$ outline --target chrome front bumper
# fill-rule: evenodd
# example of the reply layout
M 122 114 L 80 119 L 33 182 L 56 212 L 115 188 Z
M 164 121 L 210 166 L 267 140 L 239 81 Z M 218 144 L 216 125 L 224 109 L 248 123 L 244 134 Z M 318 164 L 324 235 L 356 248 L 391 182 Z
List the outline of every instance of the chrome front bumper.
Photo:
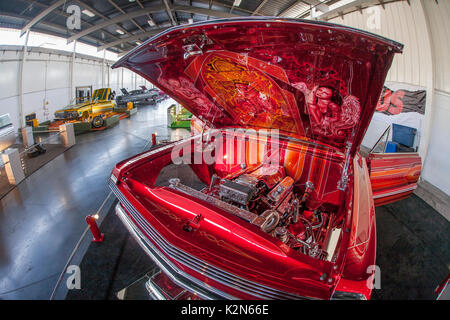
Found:
M 304 299 L 306 298 L 287 292 L 283 291 L 255 282 L 246 279 L 221 269 L 185 252 L 167 242 L 142 216 L 136 209 L 120 191 L 114 181 L 110 180 L 109 186 L 120 202 L 116 207 L 116 213 L 131 234 L 150 257 L 174 283 L 203 299 L 238 299 L 233 296 L 217 289 L 179 269 L 167 256 L 189 268 L 204 275 L 208 278 L 212 280 L 256 298 L 265 299 L 296 299 Z M 137 227 L 134 221 L 144 230 L 146 234 Z M 153 244 L 156 243 L 157 247 Z M 160 251 L 163 250 L 164 254 Z
M 204 289 L 205 283 L 189 275 L 178 268 L 159 251 L 145 236 L 128 216 L 119 203 L 117 203 L 115 210 L 116 214 L 133 237 L 161 270 L 175 283 L 179 286 L 197 295 L 203 299 L 237 299 L 210 286 L 210 290 Z M 161 295 L 156 294 L 152 294 L 152 298 L 157 299 L 162 298 Z

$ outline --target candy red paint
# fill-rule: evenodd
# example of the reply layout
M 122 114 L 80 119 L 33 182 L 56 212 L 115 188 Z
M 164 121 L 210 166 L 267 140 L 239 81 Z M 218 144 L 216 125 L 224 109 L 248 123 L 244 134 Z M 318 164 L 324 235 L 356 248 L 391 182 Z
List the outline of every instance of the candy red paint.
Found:
M 113 67 L 126 67 L 147 79 L 211 126 L 221 130 L 232 128 L 259 129 L 278 129 L 281 135 L 279 142 L 256 138 L 258 145 L 275 142 L 281 151 L 277 155 L 286 175 L 290 176 L 301 190 L 308 181 L 314 184 L 314 190 L 308 200 L 308 216 L 313 217 L 313 210 L 325 204 L 337 211 L 323 217 L 334 220 L 341 230 L 335 255 L 331 261 L 318 259 L 299 253 L 253 225 L 212 205 L 167 187 L 156 186 L 155 182 L 161 169 L 171 162 L 171 146 L 144 153 L 118 163 L 112 171 L 118 182 L 113 188 L 127 205 L 123 209 L 130 220 L 178 270 L 227 295 L 243 299 L 261 298 L 265 296 L 221 280 L 231 275 L 275 293 L 269 297 L 301 297 L 325 299 L 339 296 L 339 292 L 357 294 L 368 299 L 372 289 L 366 285 L 373 274 L 376 254 L 375 204 L 400 199 L 410 194 L 415 186 L 421 169 L 420 159 L 416 154 L 407 156 L 385 155 L 369 157 L 368 161 L 357 152 L 376 107 L 383 84 L 395 53 L 401 53 L 402 45 L 369 33 L 333 24 L 296 20 L 260 18 L 244 19 L 220 20 L 172 28 L 150 39 L 117 62 Z M 239 170 L 239 165 L 225 163 L 190 165 L 194 172 L 207 186 L 214 172 L 222 178 Z M 165 243 L 201 261 L 207 267 L 196 269 L 189 266 L 155 240 L 145 224 L 149 224 Z M 250 154 L 247 146 L 244 151 L 224 148 L 223 152 L 227 160 L 242 151 L 247 162 Z M 208 272 L 218 267 L 223 273 L 213 279 Z M 188 232 L 182 227 L 195 219 L 195 227 Z M 299 225 L 290 231 L 303 235 L 304 229 Z M 132 207 L 140 216 L 137 220 L 128 209 Z M 192 138 L 181 143 L 194 145 Z

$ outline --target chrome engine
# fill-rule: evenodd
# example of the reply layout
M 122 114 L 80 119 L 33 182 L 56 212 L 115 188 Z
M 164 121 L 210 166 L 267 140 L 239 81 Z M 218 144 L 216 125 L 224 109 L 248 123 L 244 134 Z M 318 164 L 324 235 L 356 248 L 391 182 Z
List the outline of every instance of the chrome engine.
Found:
M 271 235 L 290 247 L 312 257 L 320 259 L 327 259 L 328 253 L 322 246 L 326 237 L 328 214 L 319 210 L 308 210 L 307 201 L 314 190 L 314 186 L 310 181 L 305 184 L 301 194 L 295 187 L 295 181 L 284 173 L 284 168 L 276 168 L 276 170 L 264 170 L 260 168 L 252 171 L 244 168 L 240 172 L 221 179 L 214 174 L 210 186 L 201 191 L 192 189 L 179 183 L 179 179 L 171 179 L 170 183 L 172 187 L 208 202 L 259 227 L 264 232 Z

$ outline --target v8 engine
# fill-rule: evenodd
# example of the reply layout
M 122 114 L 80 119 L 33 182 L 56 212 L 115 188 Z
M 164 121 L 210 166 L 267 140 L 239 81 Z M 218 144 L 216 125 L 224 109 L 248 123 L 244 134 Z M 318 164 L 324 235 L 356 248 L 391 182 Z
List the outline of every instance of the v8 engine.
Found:
M 214 174 L 210 186 L 201 191 L 191 190 L 190 194 L 198 197 L 211 203 L 260 227 L 262 231 L 278 239 L 290 247 L 314 258 L 330 260 L 333 252 L 329 249 L 330 236 L 329 227 L 330 213 L 320 209 L 310 210 L 307 205 L 309 199 L 314 190 L 314 186 L 310 181 L 302 186 L 296 186 L 295 182 L 291 177 L 286 175 L 283 167 L 279 166 L 261 166 L 255 167 L 242 167 L 239 171 L 220 178 Z M 176 188 L 188 188 L 187 186 L 182 186 L 177 181 Z M 172 186 L 176 185 L 172 181 Z

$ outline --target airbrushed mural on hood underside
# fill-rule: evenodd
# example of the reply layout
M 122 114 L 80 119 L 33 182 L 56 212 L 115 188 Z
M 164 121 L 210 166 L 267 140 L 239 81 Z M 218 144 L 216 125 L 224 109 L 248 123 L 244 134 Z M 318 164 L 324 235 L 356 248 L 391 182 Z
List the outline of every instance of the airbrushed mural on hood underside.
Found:
M 401 52 L 402 46 L 398 43 L 353 29 L 333 25 L 310 23 L 303 21 L 283 21 L 267 23 L 257 20 L 253 21 L 219 21 L 215 23 L 174 28 L 151 39 L 122 58 L 113 67 L 126 67 L 138 73 L 162 89 L 197 116 L 218 128 L 233 126 L 248 128 L 267 128 L 325 143 L 343 151 L 351 144 L 353 154 L 360 143 L 374 111 L 388 70 L 395 52 Z
M 356 125 L 360 116 L 360 108 L 359 99 L 352 95 L 345 95 L 345 84 L 334 71 L 320 71 L 323 75 L 318 84 L 314 83 L 307 84 L 307 77 L 303 78 L 304 82 L 298 82 L 291 84 L 283 69 L 253 58 L 231 52 L 216 52 L 197 57 L 184 71 L 195 83 L 201 78 L 205 92 L 218 102 L 232 118 L 235 123 L 242 126 L 248 125 L 264 128 L 274 128 L 306 136 L 306 130 L 299 112 L 300 108 L 304 109 L 304 114 L 309 115 L 309 126 L 312 130 L 313 134 L 324 138 L 343 139 L 347 136 L 352 134 L 352 130 Z M 280 81 L 297 89 L 305 95 L 304 99 L 296 99 L 293 93 L 281 87 L 276 80 Z M 305 69 L 312 71 L 312 65 L 305 65 Z M 341 88 L 344 93 L 335 88 L 336 84 Z M 302 102 L 303 106 L 298 106 L 296 102 Z

